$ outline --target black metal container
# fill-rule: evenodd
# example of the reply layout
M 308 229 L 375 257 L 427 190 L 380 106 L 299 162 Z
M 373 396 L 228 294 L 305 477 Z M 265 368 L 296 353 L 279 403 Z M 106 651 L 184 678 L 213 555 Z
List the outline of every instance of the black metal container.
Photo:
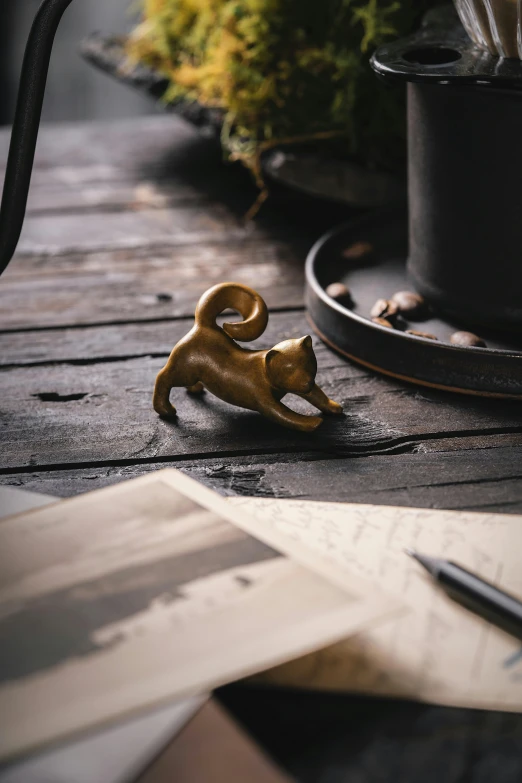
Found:
M 522 332 L 522 62 L 515 60 L 501 60 L 473 46 L 454 16 L 432 17 L 417 35 L 380 49 L 374 57 L 373 65 L 379 74 L 408 81 L 409 231 L 409 272 L 413 285 L 438 308 L 463 322 Z
M 522 330 L 522 93 L 506 90 L 424 84 L 408 84 L 409 179 L 409 273 L 416 288 L 438 307 L 467 322 Z

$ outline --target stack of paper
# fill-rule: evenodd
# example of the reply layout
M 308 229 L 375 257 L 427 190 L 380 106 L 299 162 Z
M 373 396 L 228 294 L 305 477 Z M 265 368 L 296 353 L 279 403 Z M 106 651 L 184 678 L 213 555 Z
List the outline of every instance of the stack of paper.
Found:
M 203 694 L 224 683 L 263 672 L 262 679 L 275 683 L 406 697 L 446 704 L 508 710 L 522 709 L 522 651 L 516 641 L 450 601 L 403 551 L 407 547 L 456 561 L 516 594 L 522 594 L 522 521 L 521 517 L 270 499 L 223 498 L 176 471 L 165 471 L 8 518 L 0 523 L 0 713 L 9 716 L 0 733 L 0 758 L 11 758 L 193 694 Z
M 176 471 L 168 470 L 4 520 L 0 525 L 0 714 L 11 716 L 0 731 L 0 757 L 11 757 L 89 728 L 93 728 L 187 695 L 207 692 L 216 686 L 272 667 L 348 637 L 397 611 L 398 602 L 326 559 L 264 524 Z

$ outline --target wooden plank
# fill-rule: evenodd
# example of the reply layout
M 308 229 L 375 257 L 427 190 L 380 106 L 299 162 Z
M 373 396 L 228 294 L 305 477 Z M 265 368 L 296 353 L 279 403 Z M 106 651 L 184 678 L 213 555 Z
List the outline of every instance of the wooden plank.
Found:
M 103 183 L 92 182 L 88 169 L 78 165 L 76 160 L 64 158 L 62 166 L 44 171 L 52 180 L 47 184 L 44 174 L 36 171 L 30 193 L 29 208 L 17 252 L 18 256 L 41 254 L 65 254 L 80 249 L 85 252 L 122 247 L 149 247 L 166 242 L 174 244 L 202 241 L 216 233 L 229 233 L 230 237 L 247 236 L 259 228 L 254 224 L 245 225 L 244 216 L 256 199 L 257 191 L 250 177 L 242 167 L 226 166 L 212 144 L 210 158 L 207 153 L 208 141 L 199 139 L 194 148 L 186 149 L 174 137 L 171 141 L 172 151 L 167 160 L 161 150 L 150 150 L 144 138 L 144 149 L 136 159 L 128 161 L 128 170 L 109 168 L 110 175 Z M 96 164 L 92 169 L 103 174 L 107 167 Z
M 42 367 L 41 372 L 46 373 L 45 367 L 59 362 L 88 365 L 103 361 L 115 361 L 145 357 L 166 358 L 175 343 L 181 339 L 193 325 L 193 318 L 186 319 L 54 330 L 38 330 L 28 333 L 23 331 L 0 334 L 0 368 L 29 367 Z M 514 402 L 508 409 L 513 410 L 514 420 L 507 418 L 505 428 L 501 420 L 496 427 L 489 427 L 483 434 L 480 424 L 472 425 L 470 430 L 454 438 L 442 432 L 440 440 L 425 438 L 415 447 L 424 451 L 456 450 L 493 448 L 499 446 L 522 444 L 522 431 L 509 431 L 520 427 L 522 406 Z M 355 374 L 366 375 L 376 380 L 376 389 L 380 389 L 379 380 L 384 381 L 390 395 L 394 386 L 396 395 L 404 395 L 404 408 L 411 405 L 410 400 L 417 400 L 427 393 L 426 389 L 405 384 L 399 385 L 352 364 L 328 349 L 315 337 L 315 348 L 319 361 L 319 375 L 329 377 L 333 371 L 341 374 L 345 368 L 350 366 Z M 266 333 L 260 339 L 244 346 L 253 349 L 264 349 L 282 340 L 299 337 L 311 330 L 302 312 L 272 312 Z M 472 407 L 478 400 L 444 393 L 428 392 L 432 396 L 426 399 L 426 407 L 445 403 L 448 411 L 457 403 L 466 409 L 466 399 Z M 503 409 L 502 402 L 483 400 L 478 407 L 492 410 L 493 417 L 500 415 Z M 184 396 L 175 390 L 173 394 L 182 400 Z M 441 422 L 444 430 L 445 416 Z
M 187 171 L 181 183 L 178 170 L 158 181 L 150 168 L 144 167 L 133 193 L 123 192 L 121 188 L 101 194 L 99 204 L 96 188 L 82 186 L 66 189 L 53 188 L 36 194 L 35 213 L 27 215 L 17 251 L 17 257 L 40 255 L 65 255 L 78 252 L 89 253 L 124 248 L 152 248 L 164 244 L 176 246 L 205 242 L 219 237 L 222 242 L 249 238 L 294 240 L 300 237 L 309 247 L 321 234 L 346 217 L 346 212 L 326 204 L 314 205 L 310 202 L 289 199 L 287 191 L 284 206 L 275 197 L 269 201 L 255 221 L 245 222 L 245 216 L 256 200 L 258 193 L 245 170 L 224 166 L 221 160 L 212 167 L 206 166 L 203 177 L 194 160 L 194 168 Z M 50 199 L 48 212 L 44 203 Z
M 193 312 L 200 288 L 193 291 L 183 289 L 184 293 L 192 293 L 194 299 L 191 317 L 178 320 L 164 320 L 143 323 L 135 322 L 113 325 L 57 329 L 40 329 L 33 331 L 16 331 L 0 334 L 0 367 L 48 364 L 59 362 L 93 362 L 102 360 L 148 356 L 167 356 L 175 344 L 192 328 L 194 321 Z M 247 346 L 253 349 L 266 348 L 281 340 L 302 336 L 310 330 L 303 317 L 303 312 L 287 313 L 271 313 L 268 329 L 262 337 Z M 148 294 L 151 300 L 149 312 L 154 312 L 155 305 L 166 306 L 157 295 Z M 230 314 L 229 318 L 223 317 L 219 319 L 221 323 L 227 320 L 237 320 L 238 316 Z M 295 299 L 302 295 L 300 286 L 294 292 Z M 276 290 L 276 275 L 271 283 Z M 294 287 L 288 284 L 289 296 Z M 133 313 L 129 307 L 129 317 Z M 168 296 L 164 292 L 160 297 Z
M 177 424 L 161 421 L 151 409 L 151 395 L 155 377 L 164 362 L 164 357 L 143 357 L 101 362 L 13 368 L 2 372 L 3 467 L 27 469 L 31 465 L 54 465 L 120 461 L 146 461 L 223 453 L 228 454 L 308 452 L 335 456 L 418 450 L 423 442 L 449 437 L 522 432 L 522 405 L 449 394 L 396 383 L 345 361 L 316 340 L 319 369 L 318 380 L 328 394 L 345 405 L 346 417 L 328 417 L 321 428 L 313 434 L 292 432 L 266 422 L 257 414 L 233 408 L 209 394 L 194 399 L 181 389 L 174 391 L 172 397 L 180 412 Z M 305 334 L 309 331 L 303 314 L 281 313 L 272 323 L 263 344 L 270 345 L 287 336 Z M 296 399 L 296 410 L 306 410 L 306 404 Z
M 522 513 L 522 443 L 518 446 L 462 452 L 423 453 L 328 459 L 303 459 L 302 455 L 276 454 L 271 456 L 211 457 L 196 461 L 190 459 L 177 461 L 174 466 L 222 494 L 276 497 L 294 497 L 306 499 L 390 505 L 515 513 Z M 36 469 L 24 474 L 5 474 L 0 476 L 0 483 L 35 491 L 67 497 L 140 476 L 166 466 L 162 461 L 145 464 L 101 466 L 47 471 Z
M 29 210 L 17 255 L 68 253 L 82 248 L 86 252 L 119 247 L 154 246 L 163 241 L 178 243 L 203 241 L 211 229 L 229 230 L 231 239 L 243 230 L 261 230 L 269 224 L 269 235 L 275 230 L 288 233 L 287 220 L 279 208 L 263 207 L 270 216 L 269 221 L 259 221 L 245 229 L 243 218 L 259 194 L 249 173 L 240 164 L 224 165 L 221 151 L 215 141 L 205 138 L 177 118 L 162 117 L 130 123 L 100 124 L 67 127 L 49 126 L 42 130 L 29 199 Z M 337 211 L 328 204 L 322 209 L 315 204 L 311 210 L 313 229 L 308 218 L 297 211 L 299 231 L 306 234 L 310 242 L 340 218 Z M 7 134 L 0 132 L 0 159 L 7 155 Z M 191 204 L 204 206 L 199 223 L 191 213 Z M 134 216 L 136 211 L 145 212 L 133 220 L 126 212 Z M 147 206 L 153 209 L 153 215 L 147 214 Z
M 51 167 L 38 165 L 38 156 L 32 175 L 27 214 L 52 214 L 58 211 L 68 213 L 79 210 L 102 211 L 109 209 L 132 209 L 198 202 L 202 204 L 219 201 L 236 205 L 239 216 L 243 215 L 258 195 L 249 173 L 239 164 L 225 164 L 218 144 L 191 129 L 189 133 L 169 132 L 156 148 L 138 124 L 133 140 L 135 144 L 122 159 L 119 141 L 114 136 L 111 125 L 106 126 L 108 138 L 96 151 L 96 156 L 89 162 L 82 159 L 74 148 L 52 163 Z M 43 131 L 44 137 L 54 130 L 49 127 Z M 116 145 L 120 154 L 112 156 Z M 107 143 L 112 145 L 107 154 Z
M 29 202 L 29 211 L 18 249 L 18 255 L 64 253 L 80 249 L 91 252 L 101 248 L 153 246 L 166 241 L 175 244 L 198 241 L 229 231 L 231 236 L 242 236 L 246 230 L 242 219 L 258 194 L 252 180 L 242 166 L 224 166 L 220 146 L 202 135 L 178 118 L 161 117 L 129 123 L 99 124 L 72 126 L 47 126 L 41 132 Z M 8 134 L 4 131 L 0 136 L 0 159 L 6 159 Z M 205 209 L 191 208 L 190 201 L 205 205 Z
M 90 252 L 112 249 L 143 247 L 151 248 L 155 246 L 167 244 L 177 246 L 211 241 L 216 238 L 226 241 L 248 237 L 249 229 L 219 205 L 207 206 L 204 210 L 199 206 L 183 206 L 177 208 L 115 212 L 86 212 L 82 214 L 59 214 L 50 219 L 47 215 L 29 217 L 25 222 L 17 252 L 18 256 L 31 255 L 48 255 Z
M 125 122 L 43 126 L 40 132 L 30 190 L 27 214 L 51 214 L 59 210 L 66 213 L 81 209 L 97 211 L 109 208 L 132 209 L 193 201 L 205 202 L 209 197 L 209 185 L 215 196 L 221 181 L 223 189 L 240 181 L 251 184 L 244 197 L 246 210 L 255 196 L 255 189 L 245 171 L 238 167 L 225 166 L 218 143 L 205 137 L 178 117 L 153 117 Z M 6 161 L 8 144 L 8 130 L 0 132 L 0 166 Z
M 305 249 L 301 243 L 286 243 L 252 239 L 233 243 L 208 242 L 204 245 L 181 247 L 163 247 L 148 251 L 115 251 L 50 258 L 15 259 L 3 275 L 0 284 L 0 329 L 11 329 L 149 320 L 193 315 L 197 301 L 207 287 L 227 279 L 253 286 L 265 297 L 269 306 L 275 308 L 303 306 L 303 264 Z
M 43 125 L 40 130 L 35 159 L 35 169 L 48 169 L 65 165 L 65 161 L 74 161 L 77 166 L 108 166 L 127 170 L 131 170 L 144 161 L 156 161 L 160 155 L 169 156 L 175 146 L 182 147 L 200 143 L 202 137 L 191 124 L 174 115 L 157 115 L 112 122 L 66 123 Z M 5 128 L 0 131 L 0 161 L 6 161 L 10 140 L 10 128 Z
M 465 452 L 475 450 L 491 450 L 513 446 L 522 446 L 522 433 L 518 432 L 498 432 L 473 435 L 465 435 L 424 441 L 420 447 L 422 453 L 445 451 L 445 452 L 454 451 Z M 466 460 L 467 456 L 464 452 L 461 459 Z M 490 457 L 494 458 L 495 450 Z
M 142 358 L 133 360 L 75 366 L 60 364 L 44 368 L 30 367 L 4 371 L 2 378 L 2 413 L 1 418 L 3 449 L 2 467 L 6 468 L 77 463 L 148 460 L 156 458 L 209 455 L 217 452 L 236 453 L 320 450 L 335 453 L 339 451 L 381 450 L 397 446 L 395 431 L 362 418 L 351 416 L 345 419 L 326 421 L 320 433 L 313 437 L 279 428 L 266 422 L 258 415 L 232 407 L 210 395 L 199 398 L 190 397 L 182 390 L 173 395 L 179 407 L 180 417 L 177 423 L 162 422 L 151 409 L 151 395 L 155 376 L 164 362 L 161 358 Z
M 191 224 L 190 202 L 204 204 L 207 217 L 231 232 L 231 238 L 243 225 L 243 218 L 259 194 L 249 173 L 240 164 L 224 165 L 221 150 L 215 140 L 209 140 L 178 118 L 160 117 L 122 123 L 43 127 L 40 135 L 29 201 L 29 213 L 18 251 L 19 255 L 65 253 L 80 248 L 91 253 L 102 247 L 134 247 L 137 243 L 149 247 L 167 239 L 175 243 L 202 240 L 206 234 L 201 225 L 198 230 Z M 327 228 L 346 217 L 346 210 L 314 202 L 307 211 L 300 200 L 294 215 L 288 205 L 290 192 L 285 190 L 284 213 L 279 203 L 263 207 L 263 215 L 269 216 L 256 221 L 256 229 L 273 236 L 274 230 L 288 234 L 288 217 L 295 219 L 292 234 L 303 233 L 311 243 Z M 161 213 L 162 206 L 171 206 L 166 215 L 142 215 L 134 222 L 125 216 L 106 214 L 107 209 L 118 212 L 142 210 L 148 205 Z M 7 157 L 8 133 L 4 130 L 0 135 L 0 161 Z
M 122 179 L 102 181 L 96 175 L 97 167 L 83 169 L 79 168 L 64 167 L 46 172 L 37 171 L 33 177 L 27 208 L 27 216 L 37 215 L 70 214 L 75 212 L 138 211 L 146 209 L 156 209 L 205 202 L 205 198 L 196 188 L 179 180 L 154 181 L 141 178 L 137 181 L 126 181 Z M 53 179 L 49 183 L 50 173 Z

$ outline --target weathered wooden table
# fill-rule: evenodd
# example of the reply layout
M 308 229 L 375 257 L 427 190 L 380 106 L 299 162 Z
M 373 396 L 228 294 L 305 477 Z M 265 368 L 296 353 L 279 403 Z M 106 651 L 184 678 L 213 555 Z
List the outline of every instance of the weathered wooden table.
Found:
M 0 482 L 63 496 L 77 494 L 171 464 L 221 492 L 414 506 L 522 512 L 522 404 L 453 395 L 398 383 L 346 362 L 316 340 L 320 383 L 329 395 L 345 404 L 346 417 L 328 420 L 312 435 L 282 430 L 251 413 L 232 408 L 209 395 L 198 399 L 173 391 L 180 415 L 177 424 L 161 421 L 150 408 L 154 377 L 176 341 L 190 328 L 194 307 L 201 292 L 213 283 L 230 279 L 254 286 L 265 298 L 272 313 L 262 346 L 309 332 L 303 305 L 303 261 L 312 241 L 343 216 L 342 210 L 276 196 L 253 224 L 245 225 L 242 217 L 256 196 L 244 170 L 223 166 L 216 145 L 171 116 L 114 124 L 44 127 L 40 137 L 27 219 L 17 256 L 0 281 L 1 360 L 0 383 L 2 442 Z M 357 697 L 313 695 L 232 686 L 219 693 L 224 702 L 283 764 L 303 781 L 492 781 L 500 783 L 522 780 L 522 716 L 447 709 Z M 6 161 L 9 133 L 0 133 L 0 161 Z

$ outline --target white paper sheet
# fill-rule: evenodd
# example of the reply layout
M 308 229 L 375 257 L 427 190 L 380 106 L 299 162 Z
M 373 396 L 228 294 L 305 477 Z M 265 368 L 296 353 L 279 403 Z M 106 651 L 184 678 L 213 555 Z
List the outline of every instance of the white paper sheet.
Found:
M 513 711 L 522 710 L 522 648 L 519 642 L 456 604 L 437 588 L 423 569 L 403 552 L 405 548 L 412 547 L 421 553 L 453 560 L 515 595 L 522 596 L 522 516 L 272 499 L 228 498 L 227 502 L 263 523 L 329 559 L 334 566 L 344 566 L 352 576 L 372 581 L 381 589 L 407 603 L 413 611 L 334 646 L 267 673 L 263 679 L 286 684 L 407 697 L 441 704 Z

